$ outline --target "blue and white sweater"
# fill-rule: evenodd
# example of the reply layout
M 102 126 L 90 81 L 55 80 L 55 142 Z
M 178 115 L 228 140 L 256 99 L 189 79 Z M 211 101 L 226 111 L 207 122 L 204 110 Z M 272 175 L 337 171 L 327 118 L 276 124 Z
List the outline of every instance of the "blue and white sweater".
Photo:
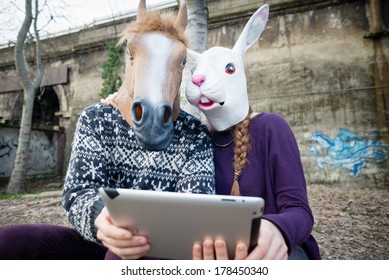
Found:
M 165 151 L 148 151 L 139 145 L 132 129 L 124 119 L 118 110 L 109 105 L 97 104 L 85 108 L 78 121 L 71 156 L 65 180 L 62 202 L 69 220 L 85 239 L 97 242 L 96 235 L 97 231 L 94 222 L 104 206 L 98 192 L 98 187 L 128 188 L 161 191 L 187 192 L 213 194 L 215 190 L 214 174 L 213 151 L 211 139 L 207 129 L 198 119 L 182 110 L 174 124 L 174 134 L 172 142 Z

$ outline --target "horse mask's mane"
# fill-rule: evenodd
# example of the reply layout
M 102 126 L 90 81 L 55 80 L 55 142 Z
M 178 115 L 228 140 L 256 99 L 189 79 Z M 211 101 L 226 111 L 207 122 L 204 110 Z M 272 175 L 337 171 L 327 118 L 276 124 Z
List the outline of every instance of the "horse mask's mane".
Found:
M 175 26 L 175 15 L 169 12 L 162 13 L 157 11 L 149 11 L 145 13 L 139 18 L 139 16 L 135 23 L 124 31 L 122 34 L 118 44 L 120 45 L 124 43 L 127 39 L 130 34 L 135 33 L 142 34 L 152 32 L 159 32 L 164 34 L 175 40 L 182 42 L 188 48 L 188 43 L 184 33 Z

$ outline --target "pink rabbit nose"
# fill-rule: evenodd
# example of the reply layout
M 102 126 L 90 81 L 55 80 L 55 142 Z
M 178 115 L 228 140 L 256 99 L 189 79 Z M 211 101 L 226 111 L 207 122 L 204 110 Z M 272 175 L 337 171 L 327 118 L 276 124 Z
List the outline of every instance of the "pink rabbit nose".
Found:
M 199 87 L 201 86 L 206 79 L 205 75 L 204 75 L 198 74 L 200 75 L 196 75 L 192 77 L 191 81 L 196 85 Z

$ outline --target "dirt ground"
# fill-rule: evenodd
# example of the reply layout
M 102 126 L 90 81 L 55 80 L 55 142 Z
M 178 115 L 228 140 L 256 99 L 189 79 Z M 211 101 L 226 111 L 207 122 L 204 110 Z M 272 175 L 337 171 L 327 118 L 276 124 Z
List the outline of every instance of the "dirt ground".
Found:
M 309 201 L 315 218 L 313 234 L 318 241 L 322 257 L 326 260 L 389 260 L 389 189 L 347 188 L 319 185 L 309 185 L 308 190 Z M 60 196 L 61 192 L 60 188 L 16 199 L 0 199 L 0 226 L 22 223 L 50 223 L 62 225 L 69 225 L 60 204 Z M 46 181 L 39 184 L 47 184 Z

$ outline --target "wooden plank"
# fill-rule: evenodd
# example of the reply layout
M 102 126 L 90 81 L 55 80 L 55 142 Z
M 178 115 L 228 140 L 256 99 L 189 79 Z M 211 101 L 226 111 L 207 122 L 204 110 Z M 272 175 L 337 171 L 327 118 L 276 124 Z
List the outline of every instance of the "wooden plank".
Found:
M 68 65 L 62 65 L 55 67 L 47 67 L 45 70 L 44 76 L 41 83 L 41 86 L 49 86 L 68 83 Z M 0 93 L 6 92 L 10 92 L 22 90 L 22 87 L 19 81 L 19 77 L 14 73 L 6 75 L 0 75 Z

